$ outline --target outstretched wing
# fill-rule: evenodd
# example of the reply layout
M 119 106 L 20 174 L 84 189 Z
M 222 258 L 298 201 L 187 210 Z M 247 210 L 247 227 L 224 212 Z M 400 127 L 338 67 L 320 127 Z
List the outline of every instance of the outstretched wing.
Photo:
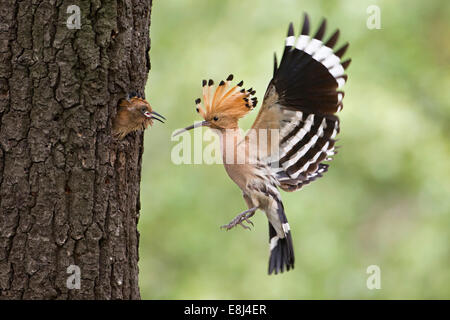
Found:
M 292 22 L 289 26 L 285 48 L 279 67 L 275 56 L 273 77 L 268 86 L 261 109 L 251 129 L 276 129 L 278 133 L 277 138 L 271 140 L 267 153 L 260 159 L 271 165 L 282 189 L 288 191 L 294 191 L 321 176 L 327 170 L 328 165 L 321 162 L 328 160 L 335 154 L 335 138 L 339 131 L 339 119 L 334 114 L 342 109 L 344 93 L 340 90 L 347 80 L 347 76 L 344 71 L 350 63 L 351 59 L 341 62 L 341 58 L 348 47 L 348 42 L 338 50 L 332 51 L 339 37 L 339 30 L 335 31 L 326 42 L 322 40 L 324 36 L 326 27 L 326 20 L 323 20 L 317 32 L 311 37 L 309 33 L 309 16 L 305 14 L 304 21 L 300 35 L 295 38 Z

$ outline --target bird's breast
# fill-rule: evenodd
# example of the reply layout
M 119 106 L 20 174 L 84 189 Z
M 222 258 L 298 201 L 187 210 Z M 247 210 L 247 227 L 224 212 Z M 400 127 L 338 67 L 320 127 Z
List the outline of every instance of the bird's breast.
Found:
M 224 163 L 224 166 L 227 173 L 232 180 L 245 192 L 246 186 L 252 179 L 252 167 L 247 164 L 230 164 Z

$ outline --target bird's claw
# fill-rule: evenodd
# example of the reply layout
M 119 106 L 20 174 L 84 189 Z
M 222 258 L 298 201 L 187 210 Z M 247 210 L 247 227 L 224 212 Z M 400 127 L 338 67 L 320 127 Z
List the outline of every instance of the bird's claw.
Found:
M 253 222 L 248 219 L 253 216 L 254 212 L 249 213 L 247 212 L 243 212 L 237 216 L 228 224 L 221 226 L 221 228 L 223 228 L 227 230 L 227 231 L 233 228 L 238 225 L 242 226 L 245 229 L 251 230 L 251 228 L 243 223 L 244 221 L 253 226 L 254 226 Z

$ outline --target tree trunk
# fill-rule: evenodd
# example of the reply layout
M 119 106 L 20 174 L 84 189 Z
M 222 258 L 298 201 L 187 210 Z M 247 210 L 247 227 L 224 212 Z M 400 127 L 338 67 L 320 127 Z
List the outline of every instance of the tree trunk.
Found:
M 0 0 L 0 299 L 139 299 L 138 276 L 138 249 L 139 235 L 137 229 L 140 206 L 139 194 L 143 138 L 142 133 L 131 134 L 121 142 L 113 139 L 111 130 L 118 100 L 131 91 L 143 91 L 150 66 L 148 51 L 150 47 L 149 30 L 151 7 L 151 0 Z M 80 7 L 81 29 L 69 29 L 67 21 L 73 12 L 66 13 L 71 4 Z

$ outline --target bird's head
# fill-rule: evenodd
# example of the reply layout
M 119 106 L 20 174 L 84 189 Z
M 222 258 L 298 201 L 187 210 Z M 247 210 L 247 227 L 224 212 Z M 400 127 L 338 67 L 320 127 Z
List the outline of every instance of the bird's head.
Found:
M 195 124 L 178 131 L 173 135 L 177 135 L 183 132 L 197 127 L 204 126 L 219 130 L 234 129 L 238 128 L 238 120 L 243 117 L 255 107 L 257 103 L 257 97 L 252 97 L 256 92 L 252 89 L 242 89 L 243 81 L 232 87 L 230 85 L 234 75 L 230 75 L 225 81 L 221 81 L 218 86 L 214 90 L 214 80 L 205 81 L 207 80 L 202 80 L 203 94 L 203 106 L 200 98 L 195 100 L 196 110 L 202 117 L 204 121 Z
M 114 132 L 121 140 L 130 132 L 146 129 L 149 125 L 153 126 L 153 119 L 164 123 L 165 118 L 161 115 L 154 111 L 150 105 L 140 93 L 130 93 L 127 99 L 121 99 L 119 102 L 119 109 L 116 117 L 114 121 Z

